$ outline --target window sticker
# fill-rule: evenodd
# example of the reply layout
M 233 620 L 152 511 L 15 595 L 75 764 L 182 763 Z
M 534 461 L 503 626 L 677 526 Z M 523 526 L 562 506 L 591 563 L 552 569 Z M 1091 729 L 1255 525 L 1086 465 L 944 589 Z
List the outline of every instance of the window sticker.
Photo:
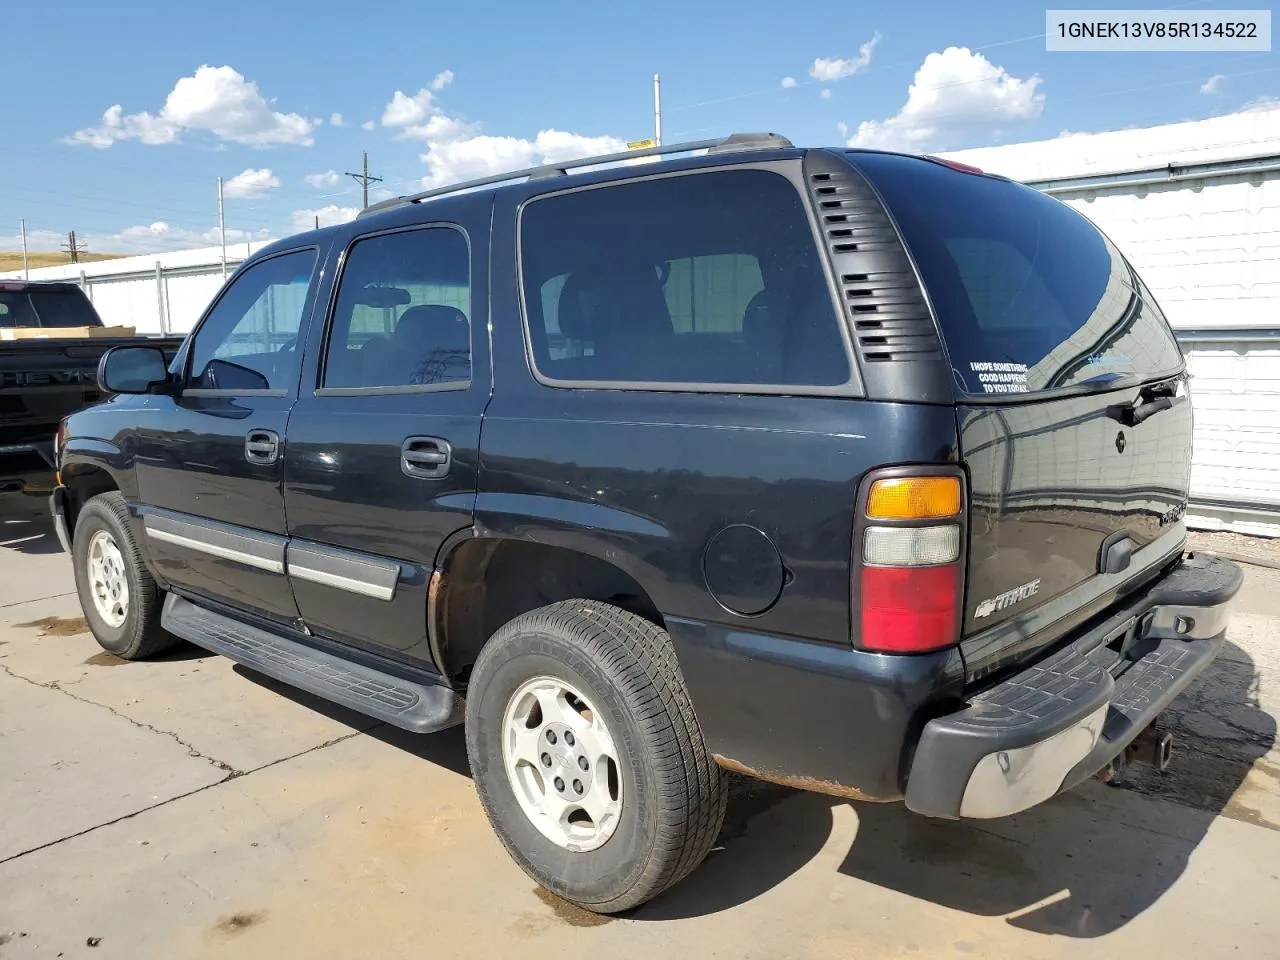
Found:
M 1028 369 L 1026 364 L 1013 362 L 975 362 L 970 363 L 971 370 L 977 375 L 985 393 L 995 394 L 1028 393 L 1027 378 Z

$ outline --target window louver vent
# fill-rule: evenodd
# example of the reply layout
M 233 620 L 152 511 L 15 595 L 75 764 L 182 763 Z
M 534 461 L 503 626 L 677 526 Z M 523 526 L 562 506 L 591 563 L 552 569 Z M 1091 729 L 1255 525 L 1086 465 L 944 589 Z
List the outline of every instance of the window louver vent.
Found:
M 859 355 L 867 363 L 936 358 L 940 351 L 936 330 L 915 275 L 898 236 L 879 199 L 861 175 L 849 167 L 846 172 L 829 170 L 809 174 L 809 186 L 839 279 L 844 306 L 853 324 Z

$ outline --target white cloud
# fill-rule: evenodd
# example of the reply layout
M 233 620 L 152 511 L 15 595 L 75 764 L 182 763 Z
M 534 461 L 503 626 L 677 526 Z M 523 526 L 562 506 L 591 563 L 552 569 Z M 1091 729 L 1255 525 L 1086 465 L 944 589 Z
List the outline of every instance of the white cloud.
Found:
M 114 232 L 77 231 L 77 239 L 94 253 L 142 254 L 214 246 L 220 244 L 220 234 L 216 225 L 205 229 L 193 229 L 175 226 L 163 221 L 156 221 L 148 224 L 136 225 Z M 56 252 L 66 241 L 66 234 L 48 230 L 27 231 L 28 249 L 33 252 Z M 227 244 L 274 239 L 272 231 L 265 229 L 249 231 L 229 227 L 226 232 Z M 0 237 L 0 249 L 20 250 L 20 237 Z
M 842 140 L 846 140 L 848 137 L 848 127 L 847 122 L 841 121 L 837 123 L 837 130 Z
M 180 128 L 170 122 L 145 112 L 126 116 L 121 105 L 116 103 L 105 111 L 98 126 L 79 130 L 64 139 L 65 142 L 86 144 L 98 149 L 107 149 L 119 140 L 137 140 L 150 146 L 176 142 Z
M 857 57 L 849 59 L 832 58 L 834 59 L 816 58 L 809 71 L 810 76 L 816 80 L 828 82 L 844 79 L 864 70 L 870 65 L 874 50 L 882 38 L 877 31 L 871 39 L 861 45 Z
M 848 142 L 848 146 L 917 151 L 953 148 L 998 136 L 1008 125 L 1033 119 L 1042 113 L 1046 96 L 1038 91 L 1042 78 L 1019 79 L 968 48 L 950 47 L 942 52 L 929 53 L 916 73 L 903 106 L 896 114 L 882 121 L 863 121 Z
M 1280 99 L 1269 95 L 1263 95 L 1247 102 L 1240 107 L 1240 111 L 1253 111 L 1270 110 L 1280 106 Z
M 245 199 L 261 197 L 280 186 L 280 181 L 269 168 L 255 169 L 250 168 L 224 182 L 224 196 L 229 199 Z
M 291 215 L 291 223 L 294 231 L 297 232 L 314 229 L 317 223 L 321 227 L 331 226 L 348 222 L 354 219 L 360 212 L 358 207 L 344 207 L 335 204 L 331 204 L 320 208 L 312 209 L 301 209 L 293 211 Z
M 467 179 L 502 173 L 542 163 L 566 161 L 583 157 L 625 151 L 625 141 L 611 136 L 589 136 L 553 129 L 542 130 L 533 139 L 482 134 L 479 125 L 445 112 L 435 94 L 453 81 L 453 72 L 445 70 L 430 85 L 411 95 L 397 89 L 384 109 L 380 121 L 384 127 L 400 130 L 401 138 L 421 140 L 427 149 L 420 157 L 428 169 L 422 181 L 426 189 Z
M 329 170 L 322 173 L 307 174 L 304 178 L 304 182 L 310 186 L 317 189 L 337 186 L 342 180 L 341 174 L 333 170 Z
M 117 233 L 96 237 L 90 234 L 89 241 L 99 250 L 109 252 L 123 252 L 144 253 L 218 245 L 220 241 L 220 232 L 216 226 L 202 231 L 173 226 L 163 220 L 146 225 L 132 226 Z M 227 243 L 271 239 L 271 231 L 264 229 L 252 231 L 228 228 L 226 232 Z
M 361 128 L 366 131 L 371 131 L 375 129 L 376 125 L 375 121 L 371 120 L 367 120 L 361 124 Z
M 1217 74 L 1210 77 L 1200 86 L 1199 90 L 1201 94 L 1208 95 L 1216 94 L 1221 91 L 1222 83 L 1225 79 L 1224 75 Z
M 781 83 L 781 87 L 785 89 L 796 88 L 797 82 L 794 77 L 787 76 L 782 78 Z
M 433 93 L 428 88 L 422 88 L 417 94 L 411 97 L 400 90 L 394 92 L 391 102 L 385 107 L 381 120 L 382 126 L 393 127 L 405 127 L 421 123 L 436 110 Z
M 832 97 L 832 91 L 828 88 L 823 88 L 820 93 L 820 97 L 825 100 L 830 100 Z
M 625 151 L 625 141 L 609 136 L 592 137 L 551 129 L 539 132 L 533 140 L 521 138 L 479 135 L 459 140 L 429 143 L 429 152 L 421 156 L 428 168 L 428 173 L 423 179 L 423 187 L 430 188 L 471 178 L 497 174 L 543 163 L 561 162 L 585 157 Z
M 335 112 L 330 115 L 329 122 L 332 127 L 342 127 L 345 123 L 342 113 Z
M 229 66 L 214 67 L 203 65 L 191 76 L 180 78 L 169 93 L 159 114 L 143 113 L 124 115 L 121 105 L 114 105 L 106 111 L 99 126 L 76 131 L 66 140 L 105 149 L 117 141 L 134 140 L 149 144 L 175 143 L 180 133 L 188 131 L 207 132 L 222 140 L 262 147 L 279 144 L 312 145 L 314 122 L 296 113 L 276 112 L 259 91 L 257 85 Z
M 476 135 L 478 131 L 475 126 L 459 118 L 447 115 L 440 107 L 431 89 L 423 88 L 412 97 L 399 90 L 395 91 L 391 100 L 384 109 L 381 119 L 382 126 L 400 129 L 402 138 L 421 140 L 428 143 L 440 143 L 463 139 Z M 452 79 L 451 72 L 445 71 Z M 442 74 L 435 81 L 441 80 Z

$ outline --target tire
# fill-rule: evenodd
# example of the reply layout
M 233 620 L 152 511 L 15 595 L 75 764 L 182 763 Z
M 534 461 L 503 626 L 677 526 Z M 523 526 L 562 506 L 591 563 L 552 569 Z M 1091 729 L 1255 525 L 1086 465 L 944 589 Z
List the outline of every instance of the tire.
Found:
M 577 600 L 553 604 L 520 616 L 498 630 L 484 648 L 472 672 L 466 702 L 466 745 L 479 798 L 492 826 L 514 860 L 539 884 L 562 898 L 596 913 L 618 913 L 641 905 L 683 878 L 706 858 L 722 826 L 727 796 L 726 779 L 707 749 L 668 635 L 658 626 L 606 603 Z M 543 679 L 573 687 L 580 695 L 586 724 L 602 719 L 617 754 L 608 789 L 617 783 L 621 807 L 611 834 L 593 849 L 572 849 L 550 839 L 523 808 L 503 751 L 509 712 L 517 706 L 514 695 Z M 550 769 L 577 777 L 573 756 Z M 531 728 L 541 738 L 549 727 L 545 722 Z
M 160 627 L 160 617 L 163 595 L 144 565 L 130 528 L 128 509 L 121 494 L 113 491 L 95 496 L 86 502 L 76 518 L 72 555 L 77 591 L 86 622 L 101 647 L 116 656 L 129 661 L 160 655 L 181 642 Z M 95 598 L 91 558 L 95 542 L 99 540 L 103 552 L 110 555 L 110 546 L 114 545 L 118 557 L 110 556 L 110 562 L 123 567 L 120 579 L 110 578 L 112 583 L 122 583 L 121 593 L 126 597 L 123 616 L 114 623 Z

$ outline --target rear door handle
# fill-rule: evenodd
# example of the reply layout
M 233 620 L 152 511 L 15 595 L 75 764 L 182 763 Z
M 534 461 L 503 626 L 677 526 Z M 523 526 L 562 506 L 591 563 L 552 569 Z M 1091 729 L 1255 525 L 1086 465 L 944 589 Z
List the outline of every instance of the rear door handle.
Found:
M 403 443 L 401 449 L 401 469 L 405 475 L 413 478 L 434 479 L 444 478 L 448 474 L 452 461 L 451 447 L 447 440 L 439 438 L 422 436 L 408 437 Z
M 267 465 L 273 464 L 278 460 L 280 443 L 279 436 L 275 431 L 263 429 L 255 429 L 248 432 L 245 442 L 245 458 L 250 463 Z

